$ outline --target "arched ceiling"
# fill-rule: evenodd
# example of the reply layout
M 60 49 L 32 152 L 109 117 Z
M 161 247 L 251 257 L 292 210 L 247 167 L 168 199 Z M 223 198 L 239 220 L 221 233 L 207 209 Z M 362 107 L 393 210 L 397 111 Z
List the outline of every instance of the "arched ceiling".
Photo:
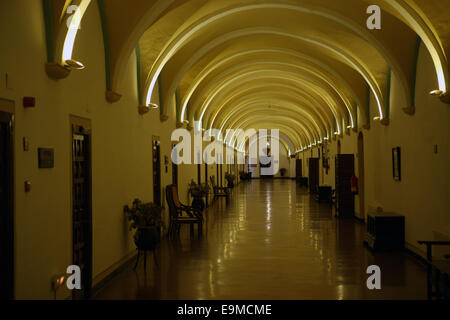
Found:
M 448 97 L 447 91 L 450 86 L 450 72 L 448 60 L 450 47 L 450 0 L 347 0 L 343 1 L 321 0 L 111 0 L 98 0 L 105 42 L 105 52 L 107 75 L 107 91 L 120 92 L 122 74 L 130 56 L 138 45 L 140 60 L 141 102 L 151 104 L 157 89 L 161 100 L 161 114 L 175 115 L 178 123 L 200 121 L 203 128 L 268 128 L 279 128 L 291 145 L 289 151 L 302 149 L 351 128 L 355 129 L 357 115 L 367 123 L 368 119 L 367 111 L 369 91 L 376 100 L 379 120 L 388 125 L 389 115 L 388 87 L 391 71 L 395 74 L 407 99 L 407 105 L 399 107 L 413 113 L 418 40 L 427 47 L 433 59 L 441 97 Z M 60 33 L 67 17 L 64 13 L 70 4 L 89 5 L 90 0 L 44 0 L 47 8 L 51 2 L 56 55 L 62 46 Z M 382 10 L 382 30 L 369 30 L 366 25 L 368 5 L 379 5 Z

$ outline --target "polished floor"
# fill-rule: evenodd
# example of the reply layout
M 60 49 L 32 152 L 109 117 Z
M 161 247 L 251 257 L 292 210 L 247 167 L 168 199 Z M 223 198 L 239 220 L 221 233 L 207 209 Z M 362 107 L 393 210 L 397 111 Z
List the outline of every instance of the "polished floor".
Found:
M 148 259 L 146 272 L 141 262 L 136 271 L 130 267 L 116 277 L 96 295 L 96 299 L 284 299 L 426 299 L 426 269 L 412 257 L 403 253 L 373 253 L 363 246 L 364 225 L 354 220 L 341 220 L 334 218 L 332 210 L 328 204 L 319 204 L 311 198 L 305 189 L 298 188 L 292 180 L 259 180 L 237 185 L 229 204 L 220 199 L 204 213 L 207 221 L 202 239 L 189 239 L 189 227 L 185 227 L 178 241 L 165 239 L 156 254 L 160 266 L 155 265 L 153 259 Z M 366 284 L 367 279 L 366 268 L 371 265 L 378 265 L 381 269 L 381 290 L 368 290 Z

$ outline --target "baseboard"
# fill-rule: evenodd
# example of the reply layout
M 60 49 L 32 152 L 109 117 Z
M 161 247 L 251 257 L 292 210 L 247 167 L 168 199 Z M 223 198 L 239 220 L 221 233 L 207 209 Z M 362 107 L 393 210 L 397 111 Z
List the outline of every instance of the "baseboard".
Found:
M 92 298 L 115 277 L 133 263 L 137 255 L 136 251 L 129 254 L 98 275 L 93 279 L 92 294 Z

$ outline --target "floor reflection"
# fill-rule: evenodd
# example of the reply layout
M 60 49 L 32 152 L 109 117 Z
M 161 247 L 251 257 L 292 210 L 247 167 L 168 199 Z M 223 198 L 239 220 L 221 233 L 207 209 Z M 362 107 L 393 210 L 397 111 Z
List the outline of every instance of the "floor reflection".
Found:
M 229 203 L 219 200 L 205 213 L 207 221 L 203 238 L 190 240 L 187 226 L 182 232 L 180 240 L 174 241 L 164 240 L 157 253 L 159 268 L 151 261 L 145 273 L 142 263 L 136 272 L 130 269 L 123 272 L 98 293 L 96 299 L 426 299 L 426 277 L 424 268 L 408 255 L 400 253 L 372 253 L 363 247 L 364 226 L 353 220 L 339 220 L 333 217 L 332 208 L 326 204 L 319 204 L 310 197 L 306 190 L 297 188 L 294 181 L 286 180 L 262 180 L 237 185 Z M 373 264 L 380 265 L 382 273 L 382 290 L 372 292 L 366 288 L 367 267 Z

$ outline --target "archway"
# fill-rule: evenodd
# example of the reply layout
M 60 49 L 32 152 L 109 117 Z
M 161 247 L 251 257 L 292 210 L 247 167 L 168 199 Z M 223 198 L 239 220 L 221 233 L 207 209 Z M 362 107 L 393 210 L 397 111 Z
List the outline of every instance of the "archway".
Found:
M 359 198 L 359 210 L 360 218 L 364 219 L 365 221 L 365 207 L 364 186 L 364 141 L 362 132 L 360 132 L 358 136 L 358 171 L 359 183 L 358 188 L 359 188 L 358 192 Z

